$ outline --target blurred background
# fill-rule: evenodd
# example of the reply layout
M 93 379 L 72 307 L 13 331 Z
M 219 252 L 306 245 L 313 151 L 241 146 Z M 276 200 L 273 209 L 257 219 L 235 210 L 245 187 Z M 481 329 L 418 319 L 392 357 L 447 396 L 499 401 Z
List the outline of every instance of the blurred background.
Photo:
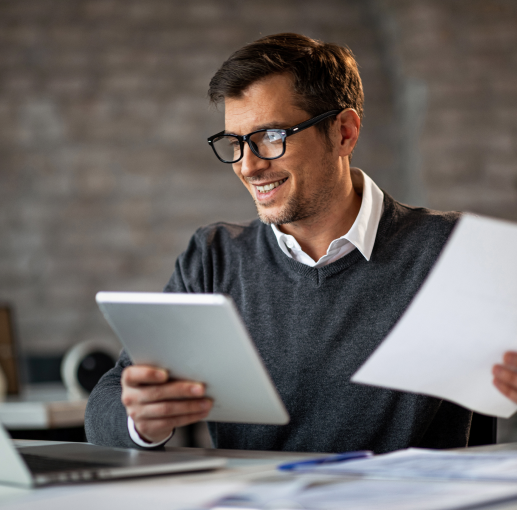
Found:
M 29 383 L 59 380 L 59 367 L 64 353 L 81 341 L 113 342 L 113 336 L 93 300 L 98 290 L 161 291 L 173 271 L 174 263 L 196 228 L 217 220 L 240 221 L 255 217 L 253 202 L 228 165 L 218 163 L 205 139 L 223 128 L 223 113 L 207 106 L 206 91 L 211 76 L 234 50 L 266 34 L 290 31 L 350 47 L 358 59 L 366 96 L 363 130 L 352 161 L 399 201 L 436 208 L 471 211 L 517 221 L 517 3 L 513 0 L 261 0 L 257 3 L 228 0 L 0 0 L 0 299 L 14 310 L 17 348 Z M 505 428 L 501 437 L 511 437 L 511 427 Z

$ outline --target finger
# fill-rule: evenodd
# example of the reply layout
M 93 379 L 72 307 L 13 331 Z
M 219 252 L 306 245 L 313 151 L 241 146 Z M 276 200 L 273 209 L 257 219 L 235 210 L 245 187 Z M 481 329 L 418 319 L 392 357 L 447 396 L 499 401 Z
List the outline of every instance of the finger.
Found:
M 499 380 L 495 378 L 494 377 L 493 383 L 499 390 L 504 395 L 514 402 L 517 403 L 517 388 L 514 387 L 504 383 Z
M 209 411 L 205 411 L 207 412 L 193 414 L 191 415 L 186 415 L 179 417 L 177 417 L 175 423 L 174 428 L 185 426 L 194 423 L 198 422 L 201 420 L 205 419 L 209 413 Z
M 173 429 L 194 423 L 195 423 L 207 417 L 208 412 L 203 412 L 172 418 L 168 418 L 145 420 L 135 422 L 135 427 L 138 433 L 142 438 L 151 442 L 158 442 L 163 440 L 170 434 Z
M 495 365 L 492 372 L 495 379 L 507 385 L 517 388 L 517 372 L 505 366 L 501 365 Z
M 122 373 L 122 384 L 125 385 L 134 387 L 146 384 L 158 384 L 166 382 L 169 378 L 169 373 L 165 370 L 160 368 L 144 365 L 133 365 L 125 368 Z
M 503 362 L 504 364 L 514 368 L 517 369 L 517 352 L 511 351 L 509 351 L 504 354 L 503 358 Z
M 124 405 L 137 404 L 141 404 L 165 401 L 179 399 L 191 399 L 194 397 L 200 397 L 204 395 L 205 391 L 204 385 L 200 383 L 187 381 L 172 381 L 168 383 L 133 387 L 131 386 L 123 388 L 123 394 L 126 389 L 124 397 L 129 398 L 128 403 L 123 399 Z
M 167 401 L 137 406 L 133 406 L 128 409 L 128 415 L 135 421 L 146 419 L 153 419 L 172 418 L 187 415 L 208 412 L 212 408 L 213 402 L 207 399 L 198 399 L 200 400 L 174 401 Z

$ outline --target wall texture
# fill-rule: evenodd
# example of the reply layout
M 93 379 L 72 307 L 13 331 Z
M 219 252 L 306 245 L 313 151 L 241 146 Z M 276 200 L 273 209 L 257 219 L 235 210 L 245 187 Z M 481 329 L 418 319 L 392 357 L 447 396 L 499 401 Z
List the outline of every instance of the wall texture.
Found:
M 228 166 L 218 163 L 205 140 L 223 127 L 222 114 L 208 109 L 206 90 L 211 75 L 232 51 L 266 33 L 294 31 L 349 45 L 358 53 L 369 98 L 368 121 L 356 160 L 378 174 L 389 173 L 393 158 L 389 133 L 382 130 L 390 118 L 390 95 L 376 49 L 376 40 L 360 2 L 264 1 L 255 4 L 229 1 L 212 2 L 146 1 L 72 1 L 28 0 L 0 2 L 0 198 L 1 202 L 0 297 L 16 304 L 21 341 L 26 353 L 59 353 L 80 340 L 112 337 L 93 301 L 98 289 L 161 291 L 173 269 L 174 261 L 198 226 L 217 220 L 241 220 L 255 217 L 254 205 Z
M 26 353 L 59 353 L 81 340 L 112 338 L 93 300 L 97 290 L 162 290 L 173 269 L 174 261 L 198 226 L 217 220 L 244 220 L 256 215 L 250 198 L 227 166 L 216 161 L 205 139 L 223 127 L 222 113 L 209 110 L 206 99 L 207 82 L 223 60 L 236 48 L 265 34 L 292 31 L 350 46 L 359 60 L 366 94 L 366 117 L 354 161 L 397 198 L 445 209 L 467 209 L 517 220 L 517 125 L 516 4 L 511 0 L 474 1 L 332 0 L 264 0 L 260 2 L 152 0 L 0 0 L 0 298 L 16 305 L 20 341 Z
M 381 4 L 396 21 L 398 29 L 397 52 L 403 63 L 404 73 L 425 83 L 428 89 L 428 102 L 426 118 L 420 140 L 423 174 L 429 205 L 439 209 L 467 210 L 517 221 L 517 2 L 510 0 L 485 0 L 429 1 L 385 0 Z

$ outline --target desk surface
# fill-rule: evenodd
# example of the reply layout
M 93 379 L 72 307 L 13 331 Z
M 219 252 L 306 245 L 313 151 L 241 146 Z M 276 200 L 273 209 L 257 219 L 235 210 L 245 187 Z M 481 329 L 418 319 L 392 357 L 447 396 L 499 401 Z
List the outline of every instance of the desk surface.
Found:
M 167 447 L 169 451 L 187 452 L 193 455 L 226 457 L 229 463 L 226 468 L 210 472 L 184 474 L 95 483 L 57 486 L 32 490 L 9 487 L 0 485 L 0 505 L 3 510 L 27 510 L 35 508 L 39 510 L 57 510 L 73 508 L 75 510 L 95 510 L 119 508 L 126 510 L 153 508 L 153 510 L 165 509 L 169 510 L 199 507 L 200 502 L 215 499 L 229 492 L 236 491 L 247 485 L 265 477 L 277 477 L 281 476 L 276 469 L 276 464 L 311 456 L 318 456 L 317 454 L 231 450 Z M 486 451 L 517 450 L 517 443 L 498 445 L 465 449 L 460 450 L 465 452 Z M 517 499 L 515 502 L 481 507 L 502 510 L 517 510 Z M 32 445 L 36 443 L 19 441 L 17 445 Z
M 207 472 L 169 475 L 105 482 L 47 487 L 35 489 L 22 489 L 0 485 L 0 506 L 5 510 L 12 508 L 27 510 L 35 508 L 36 502 L 38 510 L 58 510 L 71 508 L 71 501 L 76 499 L 78 503 L 73 506 L 74 510 L 99 510 L 103 508 L 131 510 L 135 507 L 136 492 L 143 494 L 150 490 L 158 498 L 166 489 L 172 497 L 165 508 L 172 510 L 179 508 L 191 508 L 199 502 L 200 491 L 210 499 L 215 498 L 230 491 L 237 490 L 247 483 L 263 476 L 276 475 L 276 464 L 307 457 L 307 453 L 268 452 L 175 447 L 166 447 L 167 450 L 187 453 L 195 455 L 224 457 L 228 459 L 228 465 L 223 469 Z M 129 491 L 133 492 L 132 497 L 123 504 L 117 505 L 113 503 L 113 491 L 118 491 L 126 497 Z M 39 443 L 52 444 L 48 442 L 27 441 L 17 440 L 17 446 L 31 446 Z M 148 500 L 140 509 L 152 508 L 156 510 L 163 507 L 156 500 L 154 507 Z M 111 500 L 110 505 L 105 505 L 107 500 Z

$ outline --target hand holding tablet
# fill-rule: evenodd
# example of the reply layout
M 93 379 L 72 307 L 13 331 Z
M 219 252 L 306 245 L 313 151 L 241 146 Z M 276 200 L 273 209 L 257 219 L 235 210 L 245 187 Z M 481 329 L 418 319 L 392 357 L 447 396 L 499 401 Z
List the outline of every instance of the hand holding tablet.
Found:
M 219 294 L 188 294 L 99 292 L 96 297 L 100 309 L 126 349 L 136 368 L 143 369 L 143 373 L 132 370 L 124 377 L 126 405 L 139 418 L 156 421 L 179 419 L 185 424 L 205 418 L 210 421 L 274 424 L 286 424 L 290 419 L 231 299 Z M 167 437 L 158 422 L 145 431 L 138 427 L 139 433 L 151 440 L 160 436 Z M 149 367 L 162 367 L 174 381 L 157 381 L 155 385 L 151 379 L 162 372 L 155 372 Z M 204 383 L 205 395 L 190 395 L 191 382 Z M 208 413 L 200 408 L 207 398 L 214 402 Z
M 203 384 L 189 381 L 171 381 L 168 372 L 161 368 L 143 365 L 134 365 L 124 368 L 121 381 L 122 387 L 122 401 L 126 409 L 127 415 L 131 417 L 134 423 L 136 430 L 142 439 L 150 443 L 159 443 L 167 438 L 173 429 L 205 419 L 212 408 L 212 401 L 204 397 L 205 389 Z

